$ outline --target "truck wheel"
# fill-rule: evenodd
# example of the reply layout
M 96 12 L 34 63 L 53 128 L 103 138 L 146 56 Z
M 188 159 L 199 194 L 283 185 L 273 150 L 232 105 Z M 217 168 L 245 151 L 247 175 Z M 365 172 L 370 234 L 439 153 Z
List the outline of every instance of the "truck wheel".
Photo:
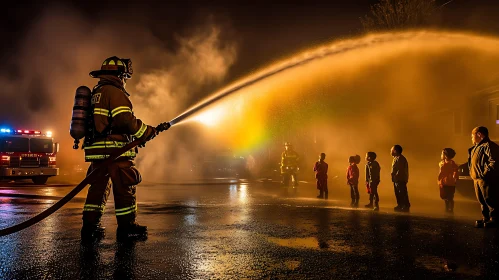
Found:
M 48 180 L 48 176 L 36 176 L 38 177 L 33 177 L 32 179 L 33 183 L 38 185 L 42 185 L 46 184 L 47 180 Z

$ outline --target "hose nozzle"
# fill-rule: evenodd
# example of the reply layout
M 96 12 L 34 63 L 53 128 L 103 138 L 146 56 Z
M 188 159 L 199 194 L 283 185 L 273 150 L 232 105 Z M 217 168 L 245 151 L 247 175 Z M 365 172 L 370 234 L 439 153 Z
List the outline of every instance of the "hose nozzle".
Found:
M 156 129 L 158 132 L 162 132 L 169 129 L 171 126 L 172 125 L 168 122 L 166 122 L 159 124 L 156 128 Z

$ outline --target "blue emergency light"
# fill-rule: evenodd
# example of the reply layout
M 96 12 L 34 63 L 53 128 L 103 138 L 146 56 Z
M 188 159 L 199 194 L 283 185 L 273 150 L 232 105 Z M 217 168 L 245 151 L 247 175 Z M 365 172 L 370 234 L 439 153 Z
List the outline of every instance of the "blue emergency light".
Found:
M 7 134 L 24 135 L 28 135 L 43 136 L 52 137 L 52 132 L 50 131 L 46 131 L 44 135 L 41 131 L 35 130 L 26 130 L 16 129 L 4 128 L 0 128 L 0 133 L 3 134 Z

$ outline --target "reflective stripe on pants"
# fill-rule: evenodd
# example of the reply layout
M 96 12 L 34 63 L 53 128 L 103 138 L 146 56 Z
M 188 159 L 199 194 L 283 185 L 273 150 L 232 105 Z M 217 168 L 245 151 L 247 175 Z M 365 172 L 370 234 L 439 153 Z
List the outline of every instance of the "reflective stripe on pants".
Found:
M 83 221 L 90 223 L 99 223 L 112 187 L 115 201 L 116 216 L 119 223 L 125 223 L 134 222 L 137 210 L 136 199 L 136 183 L 130 181 L 130 178 L 124 173 L 133 174 L 139 173 L 133 166 L 133 161 L 118 161 L 111 164 L 100 172 L 100 176 L 93 182 L 89 188 L 83 212 Z M 92 163 L 87 174 L 95 168 L 95 163 Z

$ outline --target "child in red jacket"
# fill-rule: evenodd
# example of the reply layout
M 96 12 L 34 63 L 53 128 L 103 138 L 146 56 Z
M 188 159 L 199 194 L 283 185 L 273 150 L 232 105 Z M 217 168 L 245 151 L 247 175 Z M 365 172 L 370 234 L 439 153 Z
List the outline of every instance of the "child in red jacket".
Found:
M 458 177 L 458 167 L 456 163 L 452 159 L 455 157 L 456 153 L 453 149 L 449 148 L 445 148 L 442 152 L 441 157 L 442 160 L 439 164 L 440 170 L 438 178 L 438 182 L 440 189 L 440 196 L 445 202 L 445 208 L 447 213 L 453 213 L 454 205 L 454 200 L 455 188 Z
M 360 163 L 360 157 L 361 156 L 358 155 L 354 156 L 350 156 L 349 159 L 349 163 L 350 165 L 348 166 L 346 176 L 347 174 L 347 183 L 350 187 L 351 193 L 351 197 L 352 201 L 350 205 L 350 206 L 354 207 L 358 207 L 359 199 L 360 199 L 359 195 L 358 186 L 359 173 L 359 169 L 356 165 Z

